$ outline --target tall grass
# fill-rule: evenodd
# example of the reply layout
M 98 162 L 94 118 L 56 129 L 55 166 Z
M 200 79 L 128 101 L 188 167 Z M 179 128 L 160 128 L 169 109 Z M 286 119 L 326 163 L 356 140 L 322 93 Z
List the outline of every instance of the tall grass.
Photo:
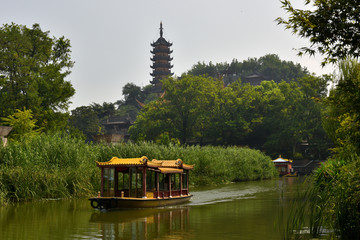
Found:
M 45 198 L 82 197 L 94 192 L 98 184 L 99 173 L 94 165 L 94 160 L 98 159 L 97 155 L 96 146 L 86 144 L 81 140 L 56 134 L 54 135 L 42 135 L 34 138 L 30 141 L 15 142 L 11 143 L 5 148 L 0 148 L 0 203 L 5 203 L 11 201 L 22 201 Z
M 92 195 L 100 189 L 100 172 L 94 161 L 107 161 L 114 156 L 126 158 L 146 156 L 150 159 L 176 159 L 181 158 L 186 164 L 195 164 L 195 168 L 191 173 L 191 184 L 196 186 L 234 181 L 253 180 L 270 178 L 276 175 L 277 173 L 269 157 L 258 151 L 246 148 L 230 147 L 203 147 L 195 146 L 183 147 L 172 145 L 167 146 L 150 143 L 108 145 L 104 144 L 86 144 L 82 140 L 59 134 L 35 136 L 31 141 L 14 142 L 5 147 L 0 147 L 0 205 L 4 203 L 46 198 L 83 197 Z
M 158 145 L 151 143 L 145 143 L 133 144 L 129 143 L 120 145 L 102 146 L 99 155 L 100 159 L 107 160 L 113 156 L 124 157 L 122 158 L 133 157 L 146 156 L 150 159 L 182 159 L 184 163 L 196 165 L 194 170 L 190 172 L 191 179 L 191 183 L 198 186 L 201 185 L 225 183 L 232 181 L 259 180 L 273 177 L 278 174 L 273 165 L 270 158 L 260 151 L 254 150 L 248 148 L 230 147 L 219 147 L 207 146 L 203 147 L 197 146 L 193 146 L 181 147 L 173 145 L 166 146 L 162 145 Z
M 354 156 L 351 162 L 344 161 L 337 158 L 328 161 L 313 173 L 306 183 L 307 187 L 305 191 L 301 192 L 298 198 L 298 202 L 294 206 L 288 222 L 287 233 L 288 238 L 303 239 L 309 239 L 316 238 L 326 233 L 329 239 L 337 238 L 344 239 L 360 239 L 360 157 Z M 309 234 L 305 235 L 300 234 L 304 228 L 309 229 Z

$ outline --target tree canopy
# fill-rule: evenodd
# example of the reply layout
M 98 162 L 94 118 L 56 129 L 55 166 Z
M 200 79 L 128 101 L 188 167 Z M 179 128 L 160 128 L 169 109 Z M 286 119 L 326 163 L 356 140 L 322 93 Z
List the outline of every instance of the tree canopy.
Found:
M 337 77 L 337 84 L 336 88 L 331 89 L 329 96 L 326 102 L 327 104 L 327 110 L 324 114 L 324 127 L 328 134 L 336 144 L 335 152 L 343 154 L 360 154 L 360 63 L 352 59 L 348 59 L 339 63 L 339 74 Z
M 6 117 L 12 115 L 19 109 L 25 108 L 31 110 L 34 118 L 39 124 L 47 129 L 54 129 L 65 126 L 67 121 L 67 116 L 66 112 L 71 98 L 74 94 L 75 90 L 70 82 L 66 80 L 74 63 L 70 58 L 70 41 L 63 37 L 57 38 L 49 36 L 49 32 L 43 32 L 38 24 L 34 24 L 31 28 L 13 23 L 11 24 L 4 24 L 0 29 L 0 117 Z
M 221 80 L 202 76 L 183 75 L 180 79 L 169 78 L 163 81 L 165 93 L 164 97 L 148 104 L 142 109 L 129 132 L 133 140 L 140 140 L 159 141 L 166 136 L 170 139 L 179 139 L 182 144 L 242 145 L 266 150 L 267 154 L 274 156 L 285 154 L 292 157 L 301 150 L 301 145 L 306 142 L 307 148 L 307 156 L 301 156 L 311 159 L 325 158 L 328 153 L 329 140 L 326 136 L 321 124 L 321 110 L 323 106 L 319 100 L 326 96 L 327 79 L 320 78 L 310 75 L 289 83 L 283 81 L 279 83 L 272 81 L 264 81 L 258 86 L 252 86 L 248 83 L 244 84 L 239 80 L 224 88 Z
M 294 8 L 290 0 L 282 0 L 282 6 L 287 12 L 290 15 L 288 19 L 280 18 L 277 19 L 278 23 L 285 25 L 285 29 L 291 29 L 293 33 L 301 37 L 309 39 L 311 45 L 307 47 L 303 47 L 298 50 L 299 56 L 305 53 L 312 55 L 319 53 L 325 57 L 323 63 L 334 63 L 340 59 L 344 59 L 349 56 L 358 58 L 360 55 L 360 24 L 359 20 L 360 8 L 360 2 L 356 0 L 306 0 L 305 4 L 311 7 L 311 10 L 303 10 Z
M 308 73 L 307 69 L 303 67 L 299 64 L 296 64 L 290 61 L 281 60 L 278 55 L 274 54 L 268 54 L 258 58 L 249 58 L 240 63 L 237 59 L 233 59 L 231 63 L 224 62 L 224 63 L 215 63 L 210 62 L 207 64 L 203 62 L 199 62 L 192 67 L 186 74 L 197 76 L 206 75 L 215 78 L 223 78 L 225 84 L 233 82 L 239 78 L 244 79 L 250 75 L 259 74 L 263 76 L 265 80 L 273 80 L 278 83 L 283 80 L 287 82 L 298 79 L 303 77 Z

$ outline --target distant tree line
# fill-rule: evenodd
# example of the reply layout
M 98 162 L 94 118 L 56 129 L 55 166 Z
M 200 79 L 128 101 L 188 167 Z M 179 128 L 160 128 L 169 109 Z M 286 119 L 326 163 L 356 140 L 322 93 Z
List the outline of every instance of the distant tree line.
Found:
M 201 76 L 183 75 L 180 79 L 169 78 L 163 81 L 165 96 L 146 105 L 137 117 L 134 125 L 130 128 L 131 140 L 161 141 L 165 137 L 170 140 L 179 140 L 182 144 L 219 145 L 238 145 L 261 149 L 274 156 L 281 154 L 297 158 L 318 159 L 325 159 L 329 154 L 328 150 L 330 141 L 322 127 L 321 114 L 323 107 L 322 101 L 327 95 L 327 78 L 308 75 L 296 81 L 286 82 L 263 81 L 260 86 L 253 86 L 248 83 L 244 84 L 239 80 L 224 88 L 222 80 Z M 307 152 L 301 151 L 302 147 Z
M 291 61 L 285 61 L 280 59 L 278 55 L 274 54 L 268 54 L 264 56 L 259 58 L 249 58 L 241 62 L 234 58 L 230 63 L 225 62 L 221 63 L 212 63 L 211 61 L 207 64 L 203 62 L 199 62 L 192 67 L 186 74 L 198 76 L 204 75 L 216 78 L 222 77 L 226 84 L 231 83 L 227 81 L 227 76 L 236 76 L 235 80 L 238 78 L 244 79 L 248 76 L 256 74 L 263 76 L 267 80 L 272 80 L 278 83 L 282 81 L 289 82 L 303 77 L 309 73 L 307 69 L 303 67 L 299 64 L 295 64 Z

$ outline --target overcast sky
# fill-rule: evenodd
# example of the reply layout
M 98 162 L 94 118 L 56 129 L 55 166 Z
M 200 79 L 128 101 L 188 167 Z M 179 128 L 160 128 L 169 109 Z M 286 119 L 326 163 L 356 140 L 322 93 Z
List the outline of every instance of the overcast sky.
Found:
M 1 10 L 0 19 L 1 25 L 12 22 L 30 27 L 35 23 L 39 23 L 43 31 L 50 31 L 50 36 L 60 37 L 64 36 L 71 41 L 72 59 L 76 63 L 68 78 L 76 89 L 76 93 L 72 100 L 71 109 L 93 103 L 113 102 L 122 99 L 122 88 L 126 83 L 131 82 L 139 86 L 147 85 L 151 79 L 150 72 L 151 42 L 156 41 L 159 36 L 159 23 L 163 21 L 164 37 L 173 43 L 173 71 L 178 77 L 199 61 L 210 62 L 230 62 L 234 58 L 240 61 L 254 57 L 258 58 L 267 54 L 278 54 L 280 59 L 299 63 L 317 75 L 333 72 L 333 67 L 320 68 L 321 57 L 297 57 L 295 49 L 309 44 L 306 39 L 300 39 L 282 26 L 278 26 L 274 20 L 280 16 L 287 16 L 278 0 L 139 0 L 128 1 L 118 0 L 1 0 Z M 291 0 L 296 7 L 303 8 L 303 0 Z

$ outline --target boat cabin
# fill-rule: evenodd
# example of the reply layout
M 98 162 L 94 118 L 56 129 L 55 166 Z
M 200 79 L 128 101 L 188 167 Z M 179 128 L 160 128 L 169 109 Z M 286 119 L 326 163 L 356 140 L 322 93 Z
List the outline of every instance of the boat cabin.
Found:
M 100 197 L 140 198 L 147 199 L 152 199 L 169 198 L 188 195 L 189 193 L 189 171 L 194 167 L 191 165 L 184 164 L 181 159 L 173 160 L 158 160 L 154 159 L 150 161 L 144 156 L 140 158 L 128 158 L 124 159 L 113 157 L 109 162 L 97 162 L 97 166 L 101 168 L 101 186 Z

